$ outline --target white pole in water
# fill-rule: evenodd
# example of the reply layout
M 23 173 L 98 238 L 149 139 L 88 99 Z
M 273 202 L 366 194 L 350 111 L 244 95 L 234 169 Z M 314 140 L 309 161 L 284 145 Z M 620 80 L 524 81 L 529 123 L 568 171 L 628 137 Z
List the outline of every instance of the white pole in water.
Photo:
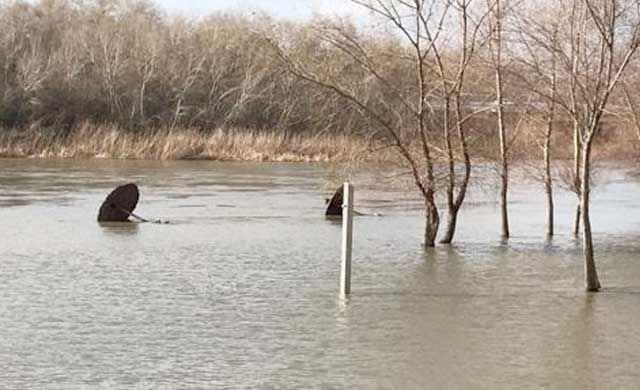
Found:
M 343 201 L 343 217 L 342 224 L 343 228 L 342 241 L 342 256 L 340 282 L 340 292 L 341 296 L 348 296 L 351 292 L 351 271 L 352 249 L 353 223 L 353 211 L 354 189 L 352 185 L 348 182 L 344 184 Z

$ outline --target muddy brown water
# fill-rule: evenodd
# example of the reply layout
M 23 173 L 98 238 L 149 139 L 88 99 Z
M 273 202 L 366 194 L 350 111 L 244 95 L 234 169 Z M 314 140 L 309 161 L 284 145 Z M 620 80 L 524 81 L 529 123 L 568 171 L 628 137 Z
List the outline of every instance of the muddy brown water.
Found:
M 423 225 L 419 199 L 362 185 L 355 190 L 358 208 L 383 213 L 383 217 L 360 217 L 355 220 L 353 294 L 348 303 L 337 300 L 341 225 L 324 219 L 325 169 L 319 165 L 78 161 L 0 160 L 0 389 L 35 388 L 70 389 L 276 388 L 451 389 L 552 388 L 565 389 L 638 388 L 640 377 L 640 184 L 622 169 L 606 169 L 605 182 L 594 192 L 593 222 L 600 278 L 606 290 L 596 295 L 584 294 L 580 243 L 569 236 L 573 196 L 558 193 L 558 237 L 548 243 L 544 236 L 544 203 L 540 185 L 523 181 L 514 184 L 511 205 L 512 239 L 507 246 L 498 239 L 497 193 L 486 188 L 474 190 L 463 210 L 455 246 L 426 250 L 420 247 Z M 98 225 L 95 221 L 99 205 L 110 190 L 131 180 L 139 184 L 142 196 L 136 212 L 146 217 L 170 220 L 171 224 Z

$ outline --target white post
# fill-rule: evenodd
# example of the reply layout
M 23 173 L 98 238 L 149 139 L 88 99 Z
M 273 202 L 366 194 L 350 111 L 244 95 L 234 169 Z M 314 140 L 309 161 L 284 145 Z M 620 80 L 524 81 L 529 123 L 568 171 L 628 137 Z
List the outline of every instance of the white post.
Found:
M 352 185 L 348 182 L 344 184 L 343 201 L 343 219 L 342 223 L 343 227 L 342 242 L 342 256 L 340 282 L 340 292 L 341 296 L 348 296 L 351 292 L 351 266 L 352 252 L 353 220 L 353 209 L 354 189 Z

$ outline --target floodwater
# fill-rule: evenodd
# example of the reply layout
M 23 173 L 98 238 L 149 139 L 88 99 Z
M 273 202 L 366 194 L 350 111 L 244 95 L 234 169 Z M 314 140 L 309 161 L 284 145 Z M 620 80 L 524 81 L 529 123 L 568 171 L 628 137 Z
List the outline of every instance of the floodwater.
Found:
M 524 182 L 513 185 L 511 214 L 513 237 L 507 246 L 498 239 L 498 211 L 495 190 L 476 188 L 463 209 L 456 245 L 429 250 L 421 247 L 423 223 L 419 200 L 407 194 L 376 189 L 371 178 L 356 182 L 357 209 L 384 214 L 380 217 L 360 217 L 355 220 L 353 294 L 347 302 L 337 298 L 341 225 L 323 218 L 326 169 L 319 165 L 264 165 L 203 162 L 137 162 L 0 160 L 0 389 L 243 389 L 264 388 L 459 389 L 546 388 L 569 389 L 638 388 L 640 381 L 640 184 L 620 169 L 606 169 L 604 183 L 594 192 L 593 219 L 597 260 L 604 291 L 595 295 L 584 293 L 580 243 L 569 235 L 574 199 L 566 193 L 558 194 L 558 237 L 548 243 L 544 236 L 544 203 L 539 184 Z M 112 188 L 133 180 L 142 188 L 138 214 L 171 221 L 169 225 L 141 224 L 102 227 L 94 221 L 100 204 Z

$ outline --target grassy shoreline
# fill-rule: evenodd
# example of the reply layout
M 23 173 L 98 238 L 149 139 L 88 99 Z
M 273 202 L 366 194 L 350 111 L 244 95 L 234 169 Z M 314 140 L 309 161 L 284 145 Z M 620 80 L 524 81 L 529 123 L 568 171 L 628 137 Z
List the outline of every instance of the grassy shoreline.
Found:
M 154 129 L 132 132 L 107 124 L 102 125 L 86 122 L 66 132 L 32 126 L 24 128 L 0 129 L 0 158 L 35 158 L 145 160 L 201 160 L 247 162 L 350 162 L 356 161 L 385 162 L 397 162 L 398 156 L 392 148 L 379 148 L 373 153 L 374 146 L 363 137 L 327 133 L 316 135 L 307 133 L 288 135 L 281 131 L 238 129 L 217 129 L 203 132 L 195 129 Z M 597 158 L 612 161 L 637 161 L 640 151 L 640 145 L 635 138 L 629 137 L 628 132 L 622 131 L 596 143 L 594 153 Z M 513 145 L 512 161 L 529 161 L 541 159 L 539 141 L 532 137 L 536 132 L 530 131 Z M 495 146 L 488 135 L 470 147 L 475 159 L 490 161 L 495 159 Z M 571 139 L 564 137 L 552 141 L 554 159 L 567 160 L 572 159 L 572 145 L 566 143 Z
M 166 129 L 133 133 L 106 125 L 82 124 L 63 136 L 56 132 L 33 128 L 0 130 L 0 158 L 85 158 L 108 159 L 247 161 L 258 162 L 326 162 L 345 161 L 367 150 L 367 145 L 364 139 L 342 135 L 327 134 L 321 135 L 285 135 L 274 131 L 228 130 L 219 129 L 204 133 L 193 129 Z

